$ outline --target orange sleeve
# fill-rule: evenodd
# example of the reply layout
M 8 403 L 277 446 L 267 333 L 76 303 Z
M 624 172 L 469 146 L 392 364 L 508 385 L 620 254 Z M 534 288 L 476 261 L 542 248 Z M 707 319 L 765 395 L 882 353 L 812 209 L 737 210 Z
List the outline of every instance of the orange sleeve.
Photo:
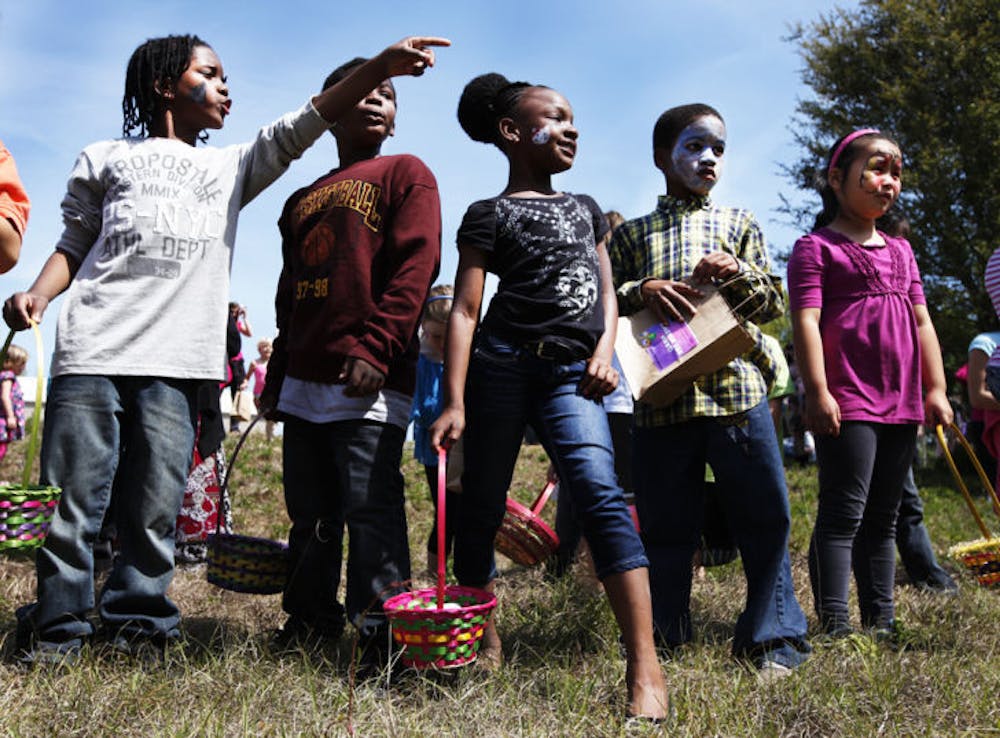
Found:
M 30 202 L 19 177 L 14 159 L 0 141 L 0 216 L 8 219 L 22 236 L 27 225 L 30 208 Z

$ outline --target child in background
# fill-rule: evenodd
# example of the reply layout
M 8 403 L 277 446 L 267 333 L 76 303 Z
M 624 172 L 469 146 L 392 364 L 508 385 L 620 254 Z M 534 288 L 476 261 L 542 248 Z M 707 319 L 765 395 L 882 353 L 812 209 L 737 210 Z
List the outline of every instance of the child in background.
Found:
M 238 393 L 245 387 L 246 379 L 246 371 L 242 349 L 242 336 L 252 337 L 252 328 L 248 319 L 245 307 L 236 302 L 230 302 L 227 323 L 226 352 L 227 382 L 223 387 L 229 387 L 232 404 L 236 405 Z M 238 433 L 240 419 L 236 412 L 230 412 L 230 432 Z
M 966 379 L 971 415 L 966 432 L 987 474 L 994 480 L 995 488 L 1000 490 L 1000 466 L 996 463 L 1000 453 L 1000 402 L 990 390 L 986 383 L 987 363 L 1000 344 L 1000 331 L 983 332 L 974 337 L 969 346 Z
M 6 273 L 17 263 L 30 210 L 30 202 L 19 177 L 14 159 L 0 140 L 0 273 Z
M 887 212 L 899 196 L 902 159 L 897 143 L 874 129 L 860 129 L 840 138 L 829 151 L 822 191 L 823 207 L 812 232 L 796 241 L 787 267 L 796 359 L 806 390 L 806 425 L 815 433 L 819 474 L 818 509 L 809 554 L 810 578 L 821 629 L 835 638 L 851 633 L 848 605 L 849 577 L 853 567 L 863 627 L 874 629 L 877 637 L 894 637 L 894 616 L 895 524 L 903 485 L 913 459 L 917 428 L 920 422 L 948 424 L 952 419 L 939 345 L 924 299 L 918 268 L 908 241 L 877 231 L 875 220 Z
M 25 418 L 25 408 L 22 390 L 17 378 L 24 370 L 28 357 L 27 351 L 13 343 L 8 349 L 0 375 L 0 406 L 3 412 L 4 422 L 0 424 L 0 461 L 5 457 L 9 443 L 24 438 Z
M 451 285 L 438 285 L 433 288 L 425 303 L 421 327 L 421 348 L 417 366 L 416 385 L 410 419 L 414 425 L 414 456 L 424 467 L 431 498 L 436 511 L 437 503 L 437 491 L 438 457 L 430 443 L 429 428 L 442 412 L 444 399 L 441 389 L 441 382 L 444 370 L 445 335 L 453 298 L 453 289 Z M 446 491 L 445 555 L 450 556 L 459 501 L 458 492 Z M 427 571 L 430 576 L 435 576 L 437 571 L 437 517 L 435 514 L 427 543 Z
M 261 408 L 261 396 L 265 387 L 268 363 L 273 350 L 272 340 L 265 338 L 257 342 L 258 357 L 251 362 L 248 368 L 248 376 L 242 383 L 240 387 L 241 391 L 246 388 L 250 380 L 254 380 L 252 390 L 255 406 L 260 413 Z M 268 417 L 265 421 L 266 440 L 273 440 L 275 422 Z
M 986 289 L 998 318 L 1000 320 L 1000 247 L 992 253 L 987 262 L 984 276 Z M 998 344 L 986 362 L 985 377 L 986 387 L 996 400 L 1000 402 L 1000 344 Z M 1000 475 L 1000 465 L 998 465 L 998 475 Z
M 1000 439 L 996 437 L 997 421 L 1000 416 L 1000 403 L 986 385 L 986 374 L 987 364 L 992 354 L 1000 343 L 1000 331 L 988 331 L 976 335 L 968 346 L 964 382 L 966 387 L 970 410 L 970 414 L 965 431 L 967 437 L 974 449 L 977 457 L 990 479 L 997 479 L 997 454 L 1000 450 L 997 444 Z
M 281 603 L 289 617 L 277 637 L 277 646 L 336 639 L 344 627 L 344 610 L 337 600 L 343 554 L 343 526 L 349 529 L 345 614 L 360 633 L 361 658 L 366 671 L 373 673 L 388 662 L 388 622 L 380 604 L 400 590 L 411 577 L 401 457 L 411 407 L 419 349 L 416 330 L 440 260 L 440 202 L 435 178 L 422 161 L 409 154 L 380 156 L 381 145 L 395 132 L 397 90 L 387 76 L 373 80 L 362 99 L 333 125 L 340 166 L 288 198 L 281 217 L 283 268 L 275 299 L 278 330 L 261 406 L 276 406 L 284 421 L 283 450 L 285 504 L 292 523 L 289 539 L 292 573 Z M 323 82 L 326 90 L 368 63 L 359 57 L 340 66 Z M 446 40 L 426 39 L 425 44 L 447 45 Z
M 654 624 L 663 645 L 672 649 L 692 639 L 690 600 L 693 554 L 699 545 L 703 521 L 706 462 L 714 472 L 719 501 L 742 556 L 747 584 L 746 606 L 735 627 L 733 654 L 751 662 L 764 678 L 784 675 L 807 659 L 806 620 L 794 594 L 788 550 L 790 515 L 783 464 L 767 402 L 767 388 L 775 372 L 772 355 L 765 349 L 760 328 L 747 321 L 755 347 L 716 372 L 699 379 L 689 390 L 664 408 L 636 402 L 634 435 L 635 487 L 640 526 L 650 563 Z M 782 314 L 781 292 L 773 286 L 765 240 L 755 217 L 747 210 L 715 205 L 708 194 L 720 177 L 726 145 L 726 128 L 719 113 L 709 105 L 693 104 L 667 109 L 656 122 L 653 133 L 654 163 L 664 174 L 667 191 L 652 214 L 626 222 L 611 239 L 610 254 L 620 310 L 628 315 L 648 306 L 662 321 L 683 320 L 695 311 L 689 300 L 702 294 L 697 286 L 747 274 L 728 288 L 729 303 L 765 322 Z
M 166 593 L 174 572 L 174 528 L 192 456 L 199 381 L 221 378 L 230 269 L 240 209 L 260 193 L 379 80 L 400 73 L 421 73 L 433 57 L 424 47 L 433 40 L 410 38 L 391 46 L 338 85 L 261 130 L 253 142 L 221 148 L 196 146 L 208 129 L 221 129 L 231 106 L 225 73 L 215 50 L 194 35 L 150 39 L 134 50 L 125 79 L 123 138 L 93 143 L 82 152 L 71 174 L 63 205 L 64 233 L 32 287 L 6 300 L 3 318 L 18 331 L 42 319 L 50 300 L 67 291 L 58 321 L 41 456 L 41 483 L 63 489 L 44 547 L 37 554 L 37 603 L 19 609 L 17 642 L 25 662 L 75 660 L 94 630 L 93 548 L 116 476 L 121 497 L 114 507 L 120 552 L 100 596 L 98 613 L 112 646 L 126 653 L 159 651 L 179 635 L 180 612 Z
M 592 198 L 553 190 L 551 175 L 568 170 L 575 159 L 578 134 L 569 102 L 555 90 L 488 74 L 473 79 L 463 91 L 457 112 L 462 127 L 473 140 L 496 145 L 509 161 L 508 182 L 501 195 L 470 205 L 458 233 L 459 260 L 455 300 L 449 321 L 445 365 L 445 409 L 430 431 L 435 449 L 453 444 L 464 433 L 464 468 L 459 520 L 455 532 L 454 571 L 462 585 L 492 589 L 497 574 L 492 544 L 505 512 L 505 500 L 527 423 L 534 427 L 559 476 L 562 495 L 570 495 L 622 634 L 626 654 L 627 716 L 660 721 L 668 711 L 667 693 L 653 643 L 646 558 L 615 475 L 609 428 L 600 400 L 617 386 L 617 373 L 611 366 L 617 316 L 605 248 L 608 224 Z M 503 657 L 494 619 L 490 620 L 479 656 L 488 664 L 498 665 Z M 500 282 L 482 324 L 478 325 L 487 270 L 498 274 Z

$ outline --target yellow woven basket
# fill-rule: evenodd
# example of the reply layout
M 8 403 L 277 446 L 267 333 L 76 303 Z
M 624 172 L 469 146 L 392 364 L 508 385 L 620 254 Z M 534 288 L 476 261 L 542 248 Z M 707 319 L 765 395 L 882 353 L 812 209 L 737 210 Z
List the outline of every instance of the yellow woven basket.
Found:
M 949 548 L 948 556 L 962 563 L 974 575 L 981 586 L 991 587 L 1000 583 L 1000 539 L 994 538 L 982 518 L 949 450 L 943 426 L 937 425 L 936 435 L 943 454 L 971 513 L 983 535 L 980 539 L 956 544 Z M 952 423 L 948 428 L 965 451 L 972 463 L 983 487 L 990 496 L 994 513 L 1000 518 L 1000 501 L 994 488 L 968 441 L 956 424 Z

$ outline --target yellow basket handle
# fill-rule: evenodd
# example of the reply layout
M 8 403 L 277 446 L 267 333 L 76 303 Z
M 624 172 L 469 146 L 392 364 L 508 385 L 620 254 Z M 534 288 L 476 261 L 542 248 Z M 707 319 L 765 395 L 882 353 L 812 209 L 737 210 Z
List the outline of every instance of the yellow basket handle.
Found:
M 938 442 L 958 487 L 984 538 L 989 539 L 993 538 L 977 509 L 975 504 L 950 452 L 945 436 L 945 428 L 941 425 L 937 425 L 935 429 Z M 968 441 L 957 425 L 953 421 L 948 427 L 963 448 L 974 467 L 984 488 L 989 494 L 995 514 L 1000 518 L 1000 501 L 997 497 L 997 493 Z
M 25 457 L 25 466 L 22 477 L 21 489 L 27 489 L 30 482 L 31 471 L 37 450 L 38 442 L 39 425 L 42 413 L 43 389 L 43 381 L 44 377 L 43 364 L 44 359 L 41 333 L 36 322 L 32 320 L 30 325 L 34 333 L 35 340 L 37 373 L 36 382 L 36 394 L 34 408 L 32 415 L 27 451 Z M 16 332 L 11 329 L 0 351 L 0 369 L 5 364 L 8 351 Z

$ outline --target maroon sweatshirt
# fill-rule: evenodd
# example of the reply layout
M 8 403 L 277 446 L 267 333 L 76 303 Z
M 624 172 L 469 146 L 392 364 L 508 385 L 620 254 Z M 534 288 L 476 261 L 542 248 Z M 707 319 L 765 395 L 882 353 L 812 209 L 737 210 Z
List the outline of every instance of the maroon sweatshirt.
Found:
M 287 201 L 278 225 L 282 235 L 283 268 L 275 299 L 278 334 L 269 366 L 265 396 L 275 405 L 285 375 L 312 382 L 335 383 L 347 356 L 361 358 L 386 374 L 385 388 L 413 395 L 418 354 L 417 329 L 426 297 L 439 269 L 441 229 L 440 203 L 435 178 L 423 162 L 411 155 L 378 156 L 332 172 L 293 194 Z

